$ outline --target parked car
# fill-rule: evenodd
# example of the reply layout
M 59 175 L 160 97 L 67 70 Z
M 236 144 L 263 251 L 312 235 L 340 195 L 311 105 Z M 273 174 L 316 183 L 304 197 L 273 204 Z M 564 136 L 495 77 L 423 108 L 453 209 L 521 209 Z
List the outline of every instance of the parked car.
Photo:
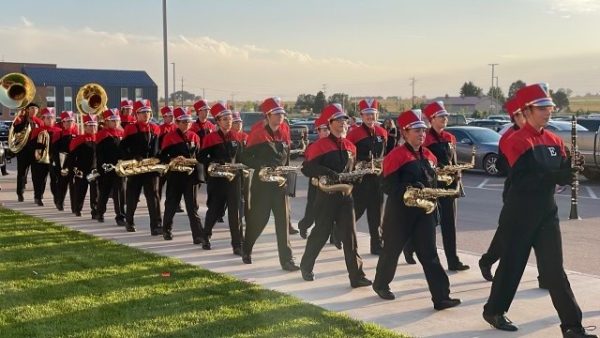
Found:
M 467 125 L 472 126 L 484 127 L 492 130 L 498 132 L 506 123 L 506 121 L 502 120 L 481 119 L 477 119 L 472 121 Z
M 0 171 L 3 175 L 4 174 L 6 173 L 7 159 L 6 148 L 4 142 L 5 141 L 0 141 Z
M 308 137 L 309 129 L 306 125 L 301 124 L 297 125 L 290 125 L 290 137 L 291 141 L 290 146 L 291 153 L 290 157 L 293 159 L 303 155 L 305 149 L 308 144 Z
M 476 151 L 475 160 L 475 169 L 482 169 L 489 175 L 496 176 L 502 174 L 498 161 L 499 159 L 499 149 L 498 145 L 500 138 L 500 134 L 487 128 L 472 126 L 454 126 L 444 129 L 456 137 L 457 141 L 456 149 L 457 155 L 457 159 L 459 163 L 467 163 L 471 161 L 473 146 Z
M 309 142 L 313 142 L 318 139 L 318 134 L 315 128 L 314 121 L 303 121 L 292 124 L 291 127 L 302 126 L 306 127 L 308 131 L 307 134 L 308 140 Z
M 241 116 L 243 125 L 243 131 L 247 133 L 251 130 L 252 127 L 255 123 L 264 119 L 264 117 L 263 113 L 259 112 L 241 112 Z
M 600 128 L 600 118 L 593 118 L 587 117 L 583 118 L 581 117 L 577 119 L 578 124 L 583 126 L 589 130 L 592 131 L 598 131 Z
M 506 122 L 510 121 L 510 119 L 509 115 L 505 114 L 492 114 L 487 117 L 487 119 L 493 120 L 508 121 Z
M 571 122 L 564 121 L 550 120 L 545 128 L 545 129 L 550 130 L 554 132 L 559 131 L 568 131 L 570 134 L 571 128 Z M 501 135 L 502 135 L 514 124 L 510 123 L 507 123 L 497 132 Z M 577 128 L 578 132 L 587 131 L 589 130 L 578 123 Z
M 448 117 L 448 122 L 447 126 L 462 125 L 467 125 L 467 120 L 465 116 L 461 114 L 449 114 Z
M 3 124 L 0 124 L 0 142 L 3 142 L 8 140 L 9 128 L 9 127 Z

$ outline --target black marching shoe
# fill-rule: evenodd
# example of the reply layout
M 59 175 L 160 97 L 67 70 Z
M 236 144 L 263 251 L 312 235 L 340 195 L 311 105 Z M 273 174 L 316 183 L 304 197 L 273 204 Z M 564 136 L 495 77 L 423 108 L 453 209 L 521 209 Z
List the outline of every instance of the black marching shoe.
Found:
M 542 280 L 540 276 L 537 277 L 538 281 L 538 287 L 541 289 L 548 290 L 548 286 L 547 285 L 544 281 L 545 280 Z
M 379 255 L 383 252 L 382 251 L 381 241 L 371 241 L 370 250 L 371 254 L 375 255 Z
M 281 265 L 282 269 L 286 271 L 296 271 L 300 270 L 300 268 L 297 264 L 296 266 L 295 262 L 292 260 L 286 262 Z
M 481 260 L 480 260 L 478 264 L 483 278 L 487 281 L 492 282 L 493 280 L 493 276 L 491 270 L 491 266 L 484 264 L 483 264 Z
M 243 263 L 248 264 L 252 264 L 252 262 L 251 255 L 248 253 L 243 253 L 242 255 L 242 259 Z
M 120 219 L 116 219 L 116 222 L 117 226 L 123 226 L 123 227 L 127 225 L 128 224 L 124 221 L 126 220 Z
M 301 274 L 303 279 L 306 281 L 314 281 L 314 274 L 312 271 L 308 271 L 304 270 L 300 267 Z
M 299 231 L 298 230 L 294 228 L 290 225 L 288 228 L 288 232 L 290 235 L 294 235 L 299 233 Z
M 103 223 L 104 221 L 104 216 L 102 215 L 98 215 L 96 218 L 96 219 L 99 223 Z
M 411 253 L 404 252 L 404 255 L 406 263 L 410 265 L 414 265 L 417 264 L 417 263 L 414 258 L 413 254 Z
M 184 211 L 181 205 L 178 205 L 176 208 L 175 212 L 177 213 L 181 213 L 184 212 Z
M 518 327 L 511 322 L 505 315 L 501 314 L 492 315 L 488 315 L 484 313 L 483 316 L 484 320 L 490 324 L 493 327 L 500 330 L 507 331 L 517 331 Z
M 58 211 L 64 211 L 64 207 L 63 205 L 56 202 L 55 201 L 55 206 Z
M 464 271 L 470 269 L 470 266 L 466 265 L 459 261 L 458 263 L 452 264 L 448 266 L 448 270 L 453 271 Z
M 75 211 L 75 216 L 77 217 L 81 217 L 82 215 L 80 211 Z
M 443 300 L 434 304 L 434 309 L 437 310 L 443 310 L 445 309 L 454 307 L 459 305 L 460 303 L 461 305 L 461 301 L 462 300 L 458 299 L 448 298 L 450 299 Z
M 389 288 L 385 289 L 377 289 L 374 285 L 373 289 L 377 295 L 381 298 L 385 300 L 393 300 L 395 299 L 395 295 L 391 291 Z
M 217 223 L 224 223 L 223 217 L 222 216 L 217 219 Z
M 126 224 L 126 231 L 129 232 L 136 232 L 136 229 L 135 224 Z
M 18 194 L 18 202 L 24 202 L 24 196 L 22 194 Z
M 91 215 L 91 219 L 96 220 L 97 220 L 97 216 L 98 217 L 96 213 L 92 213 Z
M 151 232 L 151 236 L 158 236 L 163 234 L 163 230 L 162 227 L 157 227 L 159 228 L 152 229 Z
M 342 245 L 341 241 L 337 239 L 337 237 L 333 231 L 330 235 L 330 244 L 332 244 L 339 250 L 341 250 L 342 249 Z
M 202 243 L 201 242 L 202 246 L 202 249 L 205 250 L 211 250 L 211 244 L 209 239 L 207 238 L 206 237 Z
M 357 288 L 362 287 L 371 286 L 372 284 L 371 280 L 370 280 L 363 276 L 355 280 L 351 280 L 350 283 L 352 288 Z
M 308 233 L 308 229 L 302 227 L 298 227 L 299 231 L 300 237 L 304 239 L 307 239 Z
M 36 199 L 38 198 L 34 199 L 34 203 L 39 206 L 44 206 L 44 204 L 42 200 L 43 199 Z
M 163 239 L 166 240 L 172 240 L 173 238 L 172 231 L 170 230 L 164 230 L 162 236 L 163 234 Z
M 581 327 L 582 328 L 570 328 L 563 332 L 563 338 L 598 338 L 598 336 L 593 334 L 590 334 L 586 332 L 585 328 Z
M 241 247 L 237 246 L 235 247 L 233 247 L 233 253 L 234 255 L 243 256 Z

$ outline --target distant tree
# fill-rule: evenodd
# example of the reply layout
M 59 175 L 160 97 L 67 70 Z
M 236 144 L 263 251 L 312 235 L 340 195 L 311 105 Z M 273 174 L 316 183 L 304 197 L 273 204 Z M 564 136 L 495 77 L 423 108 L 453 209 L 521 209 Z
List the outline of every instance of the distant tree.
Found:
M 323 109 L 327 104 L 327 101 L 325 96 L 323 92 L 319 91 L 316 96 L 313 105 L 313 113 L 318 115 L 319 114 L 320 114 Z
M 526 83 L 521 80 L 517 80 L 510 85 L 508 93 L 508 98 L 510 98 L 514 96 L 517 91 L 521 88 L 526 86 Z
M 328 100 L 329 104 L 335 103 L 339 103 L 343 106 L 345 110 L 349 110 L 351 104 L 348 95 L 343 93 L 335 93 L 329 97 Z
M 551 90 L 550 93 L 552 99 L 556 105 L 557 106 L 557 110 L 561 110 L 568 107 L 570 103 L 568 94 L 565 90 L 561 88 L 555 92 Z
M 314 104 L 316 96 L 311 94 L 300 94 L 297 99 L 296 103 L 295 104 L 295 109 L 300 110 L 307 110 L 312 108 Z
M 474 111 L 473 111 L 470 117 L 472 118 L 476 118 L 477 119 L 482 117 L 482 113 L 477 110 L 476 110 Z
M 462 86 L 460 90 L 460 95 L 466 97 L 479 97 L 483 95 L 483 89 L 475 85 L 473 82 L 469 81 L 470 82 L 465 82 Z
M 491 87 L 486 95 L 495 99 L 500 103 L 503 104 L 506 100 L 506 99 L 502 90 L 500 87 Z
M 183 101 L 190 101 L 194 100 L 197 96 L 195 94 L 185 91 L 176 91 L 170 95 L 170 102 L 171 102 L 175 99 L 176 102 L 181 102 L 183 98 Z
M 245 101 L 247 102 L 238 103 L 238 107 L 239 111 L 244 112 L 248 112 L 255 111 L 255 102 L 251 101 Z

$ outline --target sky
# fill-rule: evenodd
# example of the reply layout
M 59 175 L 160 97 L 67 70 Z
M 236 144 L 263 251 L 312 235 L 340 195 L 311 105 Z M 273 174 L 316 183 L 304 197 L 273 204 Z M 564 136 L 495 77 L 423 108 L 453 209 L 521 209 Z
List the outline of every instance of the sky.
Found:
M 496 63 L 495 72 L 500 87 L 506 93 L 510 84 L 519 79 L 529 83 L 548 82 L 552 88 L 569 88 L 577 95 L 600 92 L 600 0 L 427 0 L 411 1 L 383 0 L 360 1 L 356 0 L 223 0 L 215 1 L 167 0 L 169 83 L 169 92 L 173 91 L 173 66 L 175 62 L 176 90 L 183 89 L 212 100 L 236 98 L 258 100 L 272 95 L 291 101 L 299 94 L 326 90 L 327 95 L 342 92 L 355 96 L 411 96 L 410 78 L 415 77 L 415 95 L 431 97 L 458 94 L 461 84 L 471 80 L 486 91 L 491 85 L 491 63 Z M 159 87 L 160 97 L 164 92 L 162 16 L 162 0 L 47 1 L 27 0 L 3 5 L 0 27 L 0 59 L 9 62 L 53 63 L 65 68 L 124 69 L 146 70 Z

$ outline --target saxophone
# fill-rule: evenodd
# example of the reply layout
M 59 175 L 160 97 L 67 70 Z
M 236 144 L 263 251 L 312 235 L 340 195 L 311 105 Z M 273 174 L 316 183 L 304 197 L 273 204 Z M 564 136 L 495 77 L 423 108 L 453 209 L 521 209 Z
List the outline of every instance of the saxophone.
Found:
M 196 159 L 192 158 L 179 158 L 179 157 L 171 160 L 168 165 L 167 170 L 168 171 L 184 172 L 185 173 L 189 175 L 194 171 L 198 162 Z
M 369 161 L 360 161 L 356 163 L 355 169 L 358 170 L 372 170 L 374 175 L 378 175 L 382 173 L 383 158 L 375 158 Z
M 459 195 L 460 191 L 459 186 L 452 190 L 432 188 L 418 188 L 408 186 L 404 194 L 403 198 L 405 205 L 409 207 L 416 207 L 424 209 L 426 214 L 429 214 L 433 212 L 437 206 L 436 199 L 442 197 L 454 197 Z
M 285 184 L 287 180 L 287 174 L 291 172 L 296 172 L 301 169 L 301 166 L 278 166 L 276 167 L 265 167 L 260 169 L 258 175 L 259 179 L 264 182 L 274 182 L 281 186 Z
M 147 158 L 139 161 L 134 159 L 130 160 L 119 160 L 116 165 L 110 164 L 105 164 L 106 168 L 102 167 L 105 169 L 110 168 L 110 170 L 114 170 L 118 176 L 123 177 L 131 176 L 145 173 L 156 172 L 162 175 L 169 169 L 169 165 L 160 164 L 160 160 L 157 158 Z
M 352 183 L 355 182 L 361 178 L 366 175 L 374 174 L 378 174 L 376 169 L 359 169 L 361 170 L 356 170 L 346 173 L 342 173 L 338 174 L 338 179 L 334 180 L 327 176 L 315 177 L 311 178 L 311 184 L 317 187 L 322 191 L 328 193 L 332 193 L 341 192 L 344 196 L 350 195 L 353 189 Z
M 241 170 L 246 173 L 247 166 L 241 163 L 229 163 L 221 164 L 214 162 L 209 165 L 207 170 L 210 177 L 221 178 L 225 178 L 229 181 L 232 181 L 236 176 L 238 171 Z
M 465 170 L 472 169 L 475 167 L 476 147 L 472 147 L 472 153 L 471 162 L 462 164 L 451 165 L 447 165 L 443 167 L 437 168 L 435 169 L 437 176 L 437 181 L 442 182 L 446 185 L 450 185 L 456 178 L 456 175 Z

